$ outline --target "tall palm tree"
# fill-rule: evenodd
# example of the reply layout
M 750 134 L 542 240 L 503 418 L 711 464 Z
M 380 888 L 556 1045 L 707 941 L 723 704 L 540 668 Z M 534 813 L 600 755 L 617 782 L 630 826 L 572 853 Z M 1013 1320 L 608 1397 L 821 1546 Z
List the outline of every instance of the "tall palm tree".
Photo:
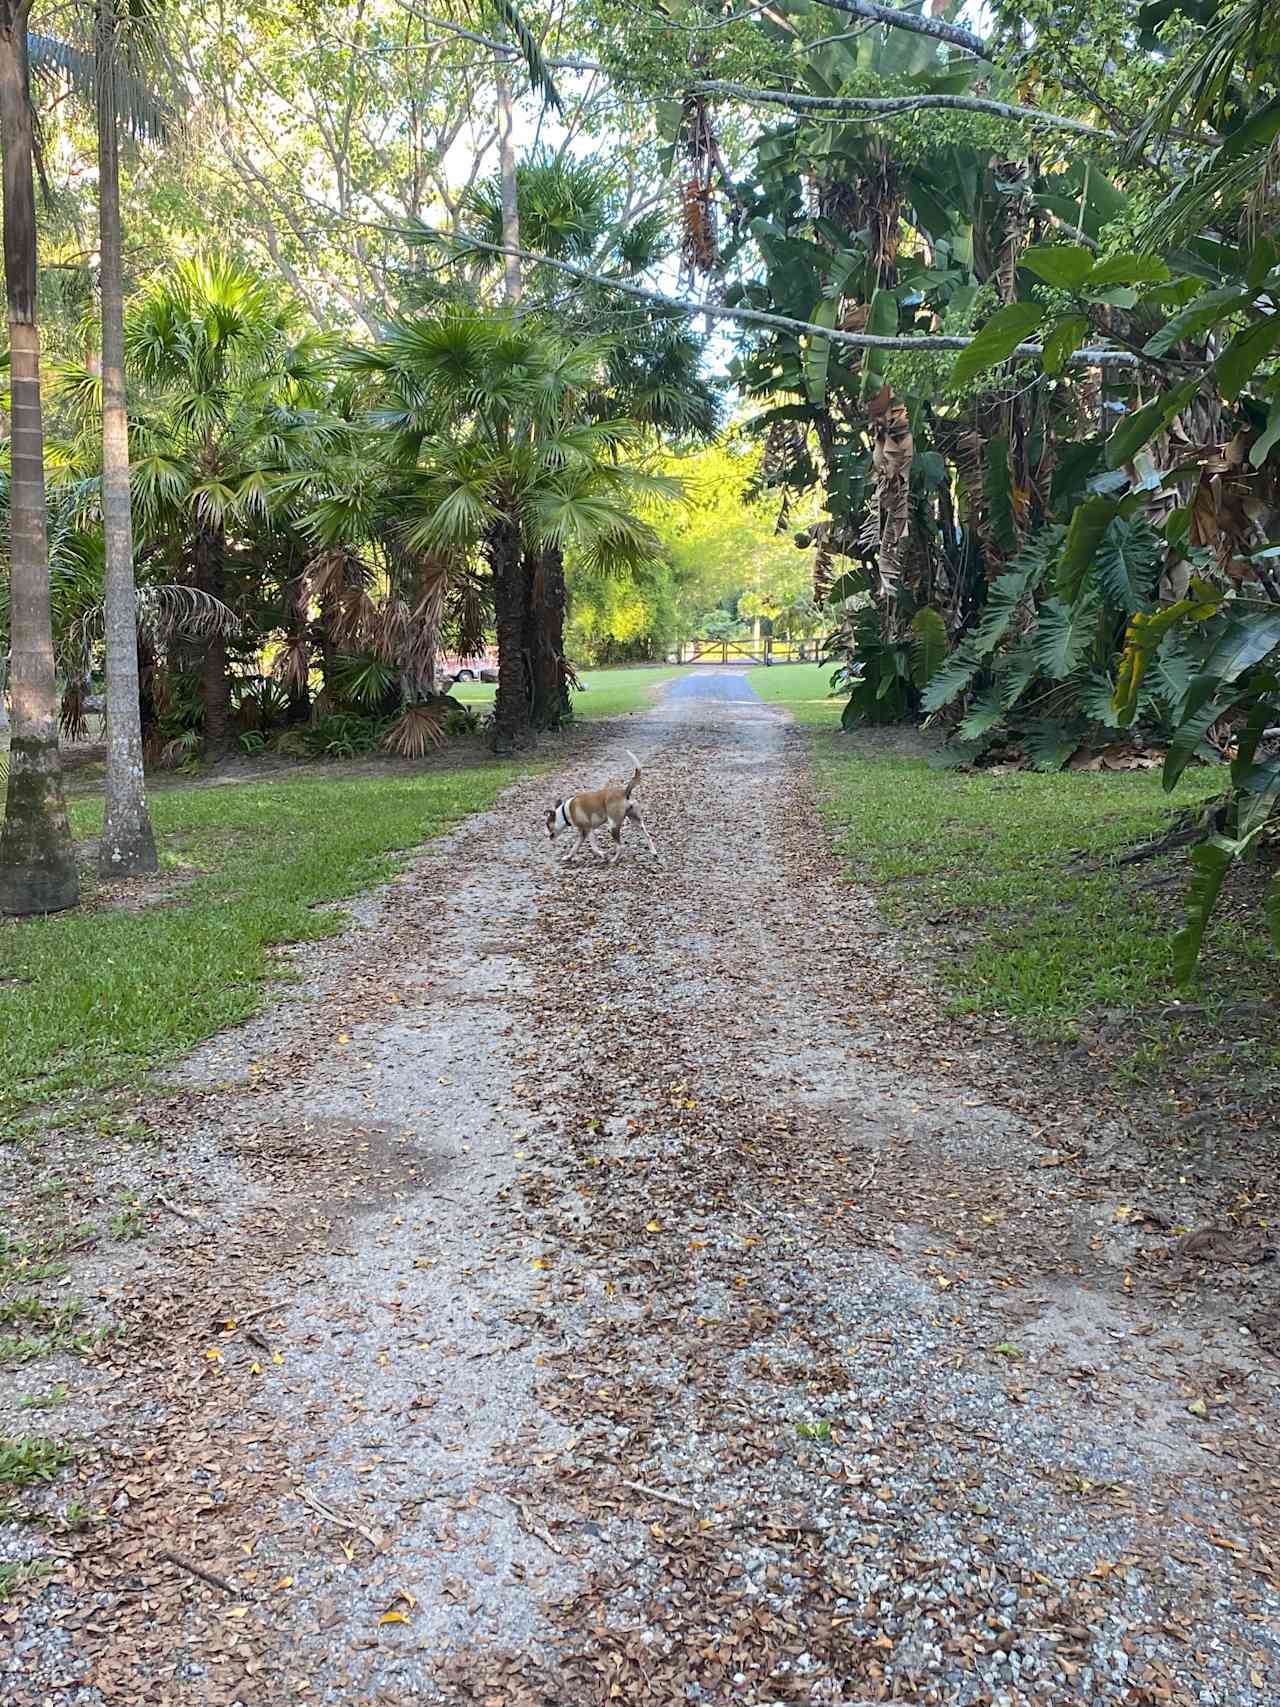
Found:
M 549 257 L 590 263 L 618 276 L 640 272 L 661 262 L 670 246 L 665 219 L 646 214 L 628 223 L 620 198 L 618 175 L 599 161 L 576 159 L 543 148 L 517 168 L 518 219 L 530 248 Z M 701 348 L 683 320 L 656 311 L 639 319 L 629 303 L 624 335 L 596 347 L 604 352 L 597 383 L 583 405 L 597 419 L 627 418 L 663 437 L 696 438 L 713 436 L 720 421 L 716 396 L 700 375 Z M 556 729 L 571 716 L 568 667 L 563 651 L 567 593 L 563 553 L 553 547 L 532 557 L 526 565 L 527 632 L 532 718 L 535 729 Z M 569 333 L 593 337 L 609 327 L 618 312 L 616 296 L 604 289 L 568 284 L 563 274 L 534 265 L 525 281 L 524 312 Z M 509 187 L 504 173 L 474 187 L 464 208 L 469 232 L 489 244 L 505 243 Z
M 99 847 L 99 872 L 105 877 L 153 872 L 159 863 L 145 792 L 138 666 L 137 615 L 124 354 L 123 236 L 120 209 L 119 161 L 121 25 L 127 21 L 148 30 L 151 19 L 135 0 L 96 0 L 95 95 L 98 158 L 102 395 L 102 507 L 105 541 L 107 759 L 104 822 Z M 130 116 L 132 129 L 155 131 L 156 123 L 146 104 L 134 102 Z
M 230 535 L 266 516 L 331 428 L 316 377 L 325 349 L 322 340 L 296 336 L 297 310 L 254 274 L 217 257 L 187 260 L 163 275 L 129 308 L 124 321 L 125 362 L 143 385 L 131 478 L 134 510 L 151 535 L 168 538 L 198 589 L 235 609 Z M 227 633 L 221 627 L 201 639 L 206 756 L 217 760 L 227 750 L 230 704 Z
M 631 422 L 590 419 L 585 405 L 600 382 L 608 347 L 586 339 L 571 345 L 529 323 L 460 309 L 431 319 L 398 322 L 375 349 L 351 352 L 350 364 L 384 380 L 389 404 L 378 418 L 394 437 L 404 477 L 403 536 L 411 550 L 482 553 L 491 571 L 499 660 L 494 726 L 494 751 L 506 754 L 533 746 L 528 638 L 529 563 L 570 546 L 604 565 L 634 562 L 654 554 L 657 542 L 631 505 L 645 490 L 673 494 L 673 483 L 646 476 L 622 460 L 620 453 L 638 436 Z
M 33 117 L 29 97 L 27 27 L 32 0 L 0 0 L 0 151 L 3 157 L 3 241 L 11 370 L 11 482 L 10 571 L 13 722 L 5 818 L 0 837 L 0 912 L 15 914 L 61 910 L 79 903 L 79 881 L 63 799 L 58 749 L 57 705 L 50 604 L 38 329 L 36 319 L 36 229 L 33 172 Z

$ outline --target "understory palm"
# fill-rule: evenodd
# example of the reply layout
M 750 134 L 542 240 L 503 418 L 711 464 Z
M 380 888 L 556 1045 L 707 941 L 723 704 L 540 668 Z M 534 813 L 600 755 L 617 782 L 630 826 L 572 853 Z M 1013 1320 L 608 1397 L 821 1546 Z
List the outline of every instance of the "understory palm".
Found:
M 320 379 L 326 347 L 318 339 L 298 336 L 296 309 L 239 266 L 215 259 L 183 261 L 131 306 L 125 321 L 126 363 L 143 388 L 131 475 L 135 517 L 152 542 L 163 542 L 171 558 L 199 590 L 235 609 L 251 589 L 242 585 L 236 544 L 261 529 L 302 484 L 304 470 L 330 443 L 337 429 L 325 412 Z M 230 701 L 226 631 L 220 628 L 199 638 L 207 753 L 216 758 L 226 747 Z
M 375 418 L 388 435 L 401 490 L 402 537 L 411 550 L 481 556 L 491 572 L 499 660 L 494 745 L 502 753 L 533 744 L 531 641 L 547 586 L 538 564 L 570 548 L 586 559 L 609 565 L 634 563 L 653 553 L 656 541 L 634 507 L 645 491 L 672 490 L 620 459 L 638 431 L 630 422 L 590 418 L 586 407 L 599 386 L 609 351 L 601 342 L 583 341 L 571 346 L 529 323 L 462 310 L 393 325 L 380 346 L 350 353 L 349 365 L 381 380 L 386 398 Z

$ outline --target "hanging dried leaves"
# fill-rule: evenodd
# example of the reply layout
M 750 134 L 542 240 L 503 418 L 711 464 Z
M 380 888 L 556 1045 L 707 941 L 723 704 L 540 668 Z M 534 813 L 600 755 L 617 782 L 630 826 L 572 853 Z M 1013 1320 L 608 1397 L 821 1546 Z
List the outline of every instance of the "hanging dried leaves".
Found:
M 887 609 L 894 605 L 902 579 L 909 525 L 909 475 L 914 456 L 914 441 L 906 407 L 897 398 L 878 398 L 873 428 L 873 460 L 878 532 L 878 570 L 882 596 Z

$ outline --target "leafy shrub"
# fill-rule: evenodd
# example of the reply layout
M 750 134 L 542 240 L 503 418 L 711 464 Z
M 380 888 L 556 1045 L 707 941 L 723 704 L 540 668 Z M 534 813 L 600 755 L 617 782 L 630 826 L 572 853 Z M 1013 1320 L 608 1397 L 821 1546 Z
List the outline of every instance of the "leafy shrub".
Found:
M 305 733 L 308 754 L 315 758 L 346 759 L 374 752 L 378 749 L 385 729 L 384 720 L 345 712 L 331 713 L 310 726 Z

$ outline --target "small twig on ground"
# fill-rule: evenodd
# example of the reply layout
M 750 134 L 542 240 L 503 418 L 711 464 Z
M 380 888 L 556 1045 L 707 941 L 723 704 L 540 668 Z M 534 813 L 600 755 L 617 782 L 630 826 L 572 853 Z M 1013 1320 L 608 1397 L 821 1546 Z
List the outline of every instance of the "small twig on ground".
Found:
M 679 1496 L 632 1481 L 624 1479 L 622 1485 L 632 1490 L 671 1504 L 699 1513 L 700 1509 L 697 1503 Z
M 223 1578 L 190 1560 L 171 1551 L 160 1551 L 156 1556 L 159 1561 L 168 1562 L 190 1573 L 211 1586 L 224 1592 L 234 1598 L 240 1598 L 240 1591 Z
M 871 1165 L 866 1174 L 858 1183 L 856 1190 L 863 1191 L 869 1186 L 875 1175 L 879 1164 L 879 1154 L 872 1161 Z
M 546 1529 L 537 1523 L 531 1516 L 527 1504 L 508 1493 L 501 1496 L 509 1501 L 520 1512 L 526 1531 L 540 1541 L 554 1553 L 563 1556 L 563 1550 Z
M 377 1553 L 381 1546 L 381 1537 L 375 1532 L 352 1520 L 343 1517 L 322 1501 L 310 1490 L 304 1488 L 299 1490 L 299 1497 L 323 1519 L 340 1528 L 354 1532 L 362 1536 Z
M 157 1192 L 156 1200 L 160 1205 L 176 1217 L 191 1224 L 202 1225 L 201 1216 L 183 1209 Z

